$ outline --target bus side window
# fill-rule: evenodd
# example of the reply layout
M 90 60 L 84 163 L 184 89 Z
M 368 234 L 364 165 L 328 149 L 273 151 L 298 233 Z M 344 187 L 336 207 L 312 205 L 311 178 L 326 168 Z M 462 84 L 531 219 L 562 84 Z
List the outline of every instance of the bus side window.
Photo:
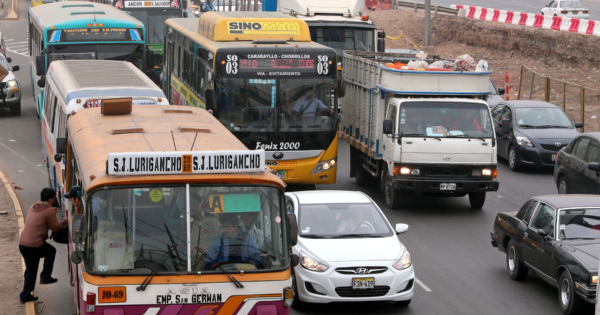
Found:
M 51 125 L 50 125 L 52 133 L 54 134 L 56 118 L 57 115 L 56 114 L 58 110 L 57 109 L 57 97 L 53 95 L 52 98 L 52 103 L 51 107 L 52 119 Z
M 67 118 L 68 118 L 62 105 L 60 108 L 60 113 L 61 119 L 58 128 L 59 128 L 58 133 L 58 137 L 65 137 L 66 133 L 66 128 L 67 128 L 66 124 L 67 122 Z
M 51 121 L 50 117 L 52 113 L 51 108 L 51 103 L 53 95 L 53 93 L 52 89 L 49 84 L 47 84 L 47 88 L 45 90 L 44 105 L 42 114 L 46 121 L 46 124 L 49 125 Z

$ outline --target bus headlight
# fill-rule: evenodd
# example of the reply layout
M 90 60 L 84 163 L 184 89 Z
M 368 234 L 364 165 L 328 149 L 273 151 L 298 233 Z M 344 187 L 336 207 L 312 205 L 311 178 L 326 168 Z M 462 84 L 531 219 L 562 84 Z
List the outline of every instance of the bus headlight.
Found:
M 336 158 L 333 159 L 321 162 L 318 163 L 315 167 L 311 173 L 312 174 L 321 172 L 326 171 L 332 168 L 336 165 Z

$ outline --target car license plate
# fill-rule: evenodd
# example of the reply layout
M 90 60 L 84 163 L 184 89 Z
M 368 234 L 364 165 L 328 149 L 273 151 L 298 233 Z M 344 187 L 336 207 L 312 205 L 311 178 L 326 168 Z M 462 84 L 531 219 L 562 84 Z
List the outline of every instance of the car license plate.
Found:
M 353 278 L 352 281 L 352 288 L 355 290 L 361 290 L 374 289 L 374 278 L 372 277 L 370 278 Z
M 572 11 L 572 14 L 578 14 L 578 11 Z
M 285 179 L 286 175 L 286 171 L 277 171 L 276 174 L 280 179 Z
M 557 154 L 553 154 L 551 159 L 552 161 L 556 161 Z
M 440 186 L 440 190 L 456 190 L 456 184 L 454 183 L 441 183 Z

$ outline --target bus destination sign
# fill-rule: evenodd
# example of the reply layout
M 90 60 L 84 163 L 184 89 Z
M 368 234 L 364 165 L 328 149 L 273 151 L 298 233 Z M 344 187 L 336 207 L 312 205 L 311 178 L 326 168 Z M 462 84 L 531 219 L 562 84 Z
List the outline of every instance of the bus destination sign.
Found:
M 173 174 L 198 174 L 221 173 L 260 172 L 265 171 L 265 154 L 264 150 L 246 150 L 244 151 L 199 151 L 149 152 L 109 153 L 107 164 L 107 174 L 112 175 L 150 175 Z
M 294 76 L 317 75 L 332 75 L 335 60 L 333 56 L 323 55 L 297 54 L 283 54 L 246 54 L 242 55 L 232 54 L 223 55 L 220 63 L 225 73 L 229 75 L 242 75 L 246 74 L 254 76 Z
M 143 41 L 143 33 L 141 29 L 115 28 L 72 28 L 74 29 L 52 30 L 48 31 L 49 43 L 66 42 L 98 41 Z

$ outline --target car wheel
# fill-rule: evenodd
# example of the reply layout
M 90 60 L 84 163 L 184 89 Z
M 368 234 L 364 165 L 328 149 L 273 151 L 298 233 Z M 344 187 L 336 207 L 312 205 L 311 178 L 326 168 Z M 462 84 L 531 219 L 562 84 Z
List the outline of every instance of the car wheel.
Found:
M 485 202 L 486 197 L 486 193 L 484 192 L 481 192 L 477 193 L 469 193 L 469 201 L 472 209 L 476 209 L 477 210 L 482 209 L 483 206 Z
M 516 249 L 514 242 L 510 240 L 507 247 L 506 252 L 506 258 L 507 268 L 509 275 L 511 279 L 517 281 L 521 281 L 525 279 L 527 275 L 528 271 L 524 265 L 521 262 Z
M 557 190 L 558 190 L 558 194 L 568 194 L 568 184 L 567 186 L 566 178 L 563 176 L 561 176 L 558 181 Z
M 509 149 L 508 160 L 509 168 L 513 171 L 517 171 L 519 170 L 518 159 L 517 153 L 514 147 L 511 146 Z
M 10 106 L 10 111 L 11 115 L 20 115 L 21 111 L 21 104 L 20 102 Z
M 395 305 L 401 307 L 408 307 L 411 302 L 411 300 L 405 300 L 403 301 L 395 301 Z
M 297 283 L 295 277 L 296 277 L 293 270 L 292 271 L 292 282 L 294 294 L 294 298 L 292 302 L 291 307 L 295 310 L 300 310 L 304 308 L 305 307 L 305 303 L 300 299 L 298 292 Z
M 569 272 L 565 270 L 561 275 L 558 284 L 558 292 L 559 304 L 562 312 L 567 315 L 574 314 L 579 314 L 583 306 L 583 301 L 575 294 L 574 289 L 574 283 Z
M 385 192 L 384 190 L 386 204 L 389 208 L 394 209 L 398 209 L 400 205 L 401 196 L 402 194 L 400 190 L 396 189 L 392 186 L 392 182 L 391 177 L 386 170 L 385 179 Z

